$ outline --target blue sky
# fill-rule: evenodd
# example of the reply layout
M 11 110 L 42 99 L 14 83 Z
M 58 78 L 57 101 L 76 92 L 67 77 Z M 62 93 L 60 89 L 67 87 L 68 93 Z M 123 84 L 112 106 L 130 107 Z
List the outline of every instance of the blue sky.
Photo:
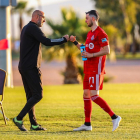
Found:
M 40 4 L 45 5 L 54 4 L 62 2 L 70 1 L 72 0 L 28 0 L 28 5 L 31 6 L 33 5 L 36 6 L 40 3 Z

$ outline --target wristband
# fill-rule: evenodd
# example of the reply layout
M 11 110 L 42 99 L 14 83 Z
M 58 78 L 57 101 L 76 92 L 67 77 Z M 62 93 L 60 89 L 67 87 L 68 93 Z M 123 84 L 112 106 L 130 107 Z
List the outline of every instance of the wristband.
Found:
M 79 43 L 76 41 L 72 42 L 76 45 Z

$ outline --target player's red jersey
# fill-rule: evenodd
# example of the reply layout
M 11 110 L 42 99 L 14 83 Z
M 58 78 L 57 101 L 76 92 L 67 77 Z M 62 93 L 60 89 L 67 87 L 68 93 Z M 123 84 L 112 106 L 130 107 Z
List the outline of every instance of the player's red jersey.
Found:
M 108 37 L 104 30 L 98 26 L 93 32 L 92 30 L 88 32 L 85 45 L 86 49 L 87 52 L 90 53 L 94 53 L 99 52 L 102 48 L 103 47 L 107 45 L 109 45 Z M 84 73 L 87 74 L 103 74 L 105 73 L 105 69 L 106 55 L 99 57 L 95 57 L 89 58 L 85 61 L 84 62 Z

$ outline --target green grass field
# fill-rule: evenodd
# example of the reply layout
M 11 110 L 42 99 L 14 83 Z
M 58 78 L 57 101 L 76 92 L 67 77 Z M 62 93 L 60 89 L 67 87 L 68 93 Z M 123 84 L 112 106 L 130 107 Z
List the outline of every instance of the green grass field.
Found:
M 29 130 L 28 132 L 23 132 L 19 131 L 17 127 L 13 123 L 11 119 L 17 115 L 24 105 L 26 101 L 23 87 L 16 87 L 12 89 L 10 88 L 5 88 L 5 96 L 3 104 L 6 116 L 10 119 L 5 127 L 4 123 L 1 113 L 0 116 L 0 139 L 3 140 L 43 140 L 41 139 L 48 140 L 92 140 L 90 139 L 99 140 L 125 140 L 123 139 L 130 140 L 136 140 L 140 139 L 140 84 L 106 84 L 105 82 L 103 91 L 100 91 L 100 96 L 106 100 L 116 114 L 120 115 L 122 118 L 119 128 L 114 132 L 112 132 L 112 123 L 110 118 L 108 114 L 103 111 L 100 107 L 93 103 L 92 119 L 92 123 L 93 129 L 91 132 L 84 131 L 80 132 L 73 132 L 73 129 L 83 124 L 84 120 L 83 100 L 82 95 L 82 85 L 73 85 L 51 86 L 44 86 L 44 96 L 42 100 L 36 105 L 36 116 L 39 124 L 47 128 L 47 131 L 35 132 L 37 131 L 30 131 L 30 123 L 29 124 L 28 114 L 24 119 L 24 123 L 25 127 Z
M 137 53 L 133 55 L 132 53 L 128 53 L 125 55 L 124 55 L 120 53 L 121 54 L 116 54 L 116 57 L 119 61 L 119 59 L 122 60 L 139 60 L 140 58 L 140 53 Z

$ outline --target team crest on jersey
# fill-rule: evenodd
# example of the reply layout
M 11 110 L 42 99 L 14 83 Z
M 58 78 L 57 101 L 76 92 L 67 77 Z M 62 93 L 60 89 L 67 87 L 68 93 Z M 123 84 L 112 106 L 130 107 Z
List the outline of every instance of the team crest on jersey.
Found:
M 94 34 L 91 38 L 91 40 L 94 40 Z
M 94 44 L 93 43 L 89 43 L 89 49 L 93 49 L 94 48 Z

